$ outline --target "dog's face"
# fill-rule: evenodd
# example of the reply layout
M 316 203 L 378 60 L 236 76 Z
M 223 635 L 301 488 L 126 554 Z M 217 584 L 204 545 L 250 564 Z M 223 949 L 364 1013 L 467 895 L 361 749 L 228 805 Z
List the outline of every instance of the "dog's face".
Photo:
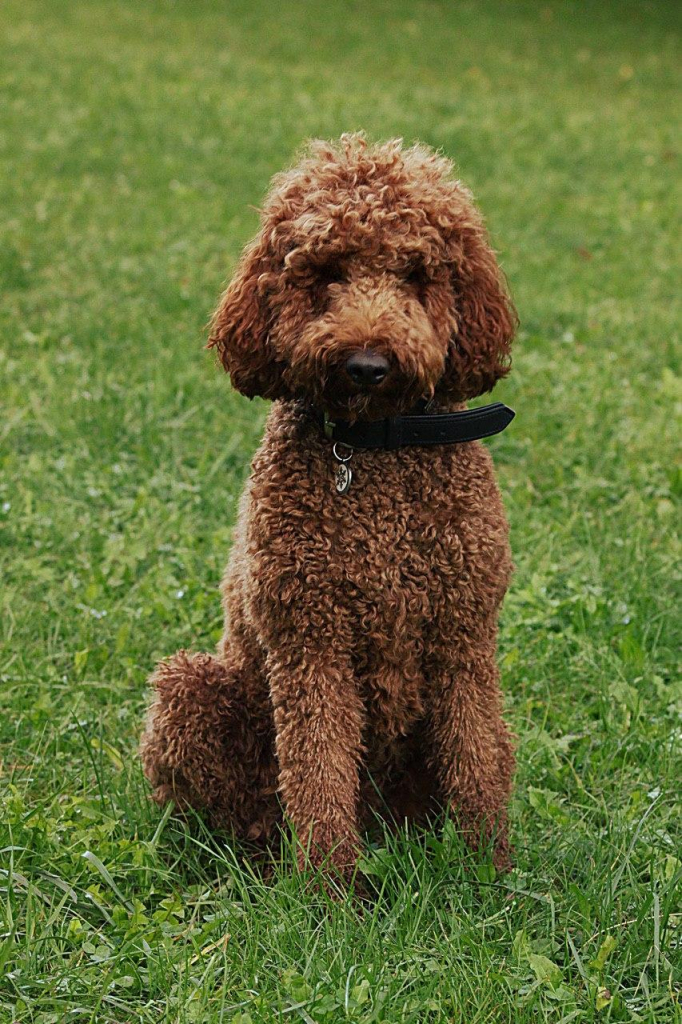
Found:
M 261 231 L 247 249 L 213 319 L 210 344 L 216 348 L 237 389 L 249 396 L 305 398 L 317 408 L 347 419 L 373 419 L 411 409 L 420 397 L 460 401 L 488 391 L 506 370 L 516 320 L 483 226 L 466 189 L 451 177 L 451 164 L 422 147 L 403 150 L 398 141 L 370 148 L 360 136 L 344 136 L 338 144 L 313 143 L 310 154 L 293 170 L 276 177 L 264 207 Z

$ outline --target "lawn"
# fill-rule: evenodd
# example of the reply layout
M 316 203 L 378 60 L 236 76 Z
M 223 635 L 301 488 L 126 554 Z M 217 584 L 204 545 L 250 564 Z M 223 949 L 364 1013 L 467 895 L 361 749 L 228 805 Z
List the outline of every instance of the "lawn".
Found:
M 674 412 L 680 398 L 675 193 L 680 154 L 674 139 L 679 55 L 673 3 L 408 0 L 268 2 L 6 0 L 0 14 L 0 188 L 3 195 L 0 328 L 0 682 L 0 1022 L 169 1022 L 488 1022 L 679 1021 L 680 942 L 680 685 L 675 673 L 675 508 L 682 488 L 675 466 Z M 518 411 L 511 430 L 491 443 L 511 524 L 517 572 L 501 618 L 500 661 L 520 761 L 511 817 L 517 867 L 505 877 L 463 852 L 455 833 L 407 834 L 369 847 L 363 869 L 377 894 L 373 902 L 328 901 L 292 875 L 290 850 L 267 883 L 251 870 L 227 839 L 179 824 L 150 804 L 136 755 L 150 666 L 182 645 L 210 649 L 222 627 L 217 587 L 230 545 L 237 501 L 267 408 L 234 394 L 204 346 L 204 324 L 243 243 L 255 229 L 257 207 L 270 175 L 288 162 L 304 137 L 363 127 L 373 137 L 421 138 L 454 158 L 485 212 L 521 314 L 514 373 L 495 393 Z

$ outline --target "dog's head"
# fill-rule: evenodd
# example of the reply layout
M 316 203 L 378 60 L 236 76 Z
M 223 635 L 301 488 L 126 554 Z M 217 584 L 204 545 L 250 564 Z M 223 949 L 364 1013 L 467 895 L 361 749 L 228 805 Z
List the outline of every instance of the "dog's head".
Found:
M 349 419 L 370 419 L 409 410 L 421 396 L 459 402 L 490 390 L 508 370 L 510 346 L 517 321 L 481 219 L 466 188 L 452 177 L 452 164 L 422 146 L 403 149 L 398 140 L 370 147 L 360 135 L 347 135 L 336 144 L 314 142 L 297 167 L 275 177 L 263 208 L 261 230 L 245 251 L 212 321 L 210 340 L 237 389 L 249 397 L 284 398 L 303 397 L 332 414 Z

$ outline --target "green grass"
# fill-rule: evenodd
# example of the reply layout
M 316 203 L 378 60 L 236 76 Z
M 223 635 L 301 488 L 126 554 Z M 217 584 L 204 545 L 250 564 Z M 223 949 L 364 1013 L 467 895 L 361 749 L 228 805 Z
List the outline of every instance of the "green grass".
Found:
M 6 0 L 0 18 L 0 179 L 3 198 L 0 327 L 0 552 L 3 568 L 0 670 L 0 1022 L 57 1022 L 459 1022 L 680 1021 L 673 967 L 680 962 L 680 686 L 675 673 L 675 511 L 681 488 L 674 462 L 673 412 L 679 397 L 674 191 L 680 160 L 673 138 L 678 56 L 673 3 L 416 1 L 258 3 Z M 517 869 L 503 879 L 461 851 L 456 834 L 407 835 L 370 848 L 364 868 L 380 896 L 365 908 L 343 899 L 331 907 L 290 873 L 291 855 L 268 884 L 253 875 L 224 839 L 178 825 L 150 805 L 135 753 L 150 666 L 180 646 L 212 647 L 221 626 L 217 584 L 228 552 L 237 501 L 266 410 L 233 394 L 203 348 L 203 328 L 226 274 L 250 232 L 268 179 L 306 137 L 362 127 L 375 137 L 421 138 L 455 158 L 487 215 L 523 320 L 513 375 L 497 393 L 519 412 L 512 429 L 492 445 L 511 523 L 517 573 L 503 613 L 500 658 L 520 760 L 512 816 Z

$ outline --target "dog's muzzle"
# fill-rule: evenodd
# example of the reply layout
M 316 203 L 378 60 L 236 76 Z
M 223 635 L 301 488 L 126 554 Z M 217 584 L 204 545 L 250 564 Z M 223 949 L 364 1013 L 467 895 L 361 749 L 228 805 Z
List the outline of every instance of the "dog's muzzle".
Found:
M 375 351 L 368 349 L 352 353 L 346 361 L 343 368 L 345 373 L 355 386 L 364 390 L 370 390 L 378 386 L 386 378 L 392 366 L 386 357 Z

